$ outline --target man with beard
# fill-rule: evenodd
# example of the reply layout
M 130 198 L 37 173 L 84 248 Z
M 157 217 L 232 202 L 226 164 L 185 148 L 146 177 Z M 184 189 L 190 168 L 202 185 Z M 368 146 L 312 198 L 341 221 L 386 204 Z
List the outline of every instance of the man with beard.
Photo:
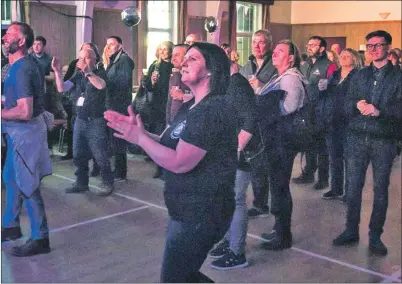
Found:
M 334 246 L 350 245 L 359 241 L 359 228 L 362 198 L 362 190 L 364 186 L 367 167 L 371 161 L 373 176 L 374 201 L 369 226 L 369 251 L 374 254 L 383 256 L 387 254 L 387 249 L 380 239 L 386 219 L 388 204 L 388 189 L 393 161 L 396 154 L 397 142 L 402 136 L 402 73 L 389 62 L 387 58 L 388 52 L 392 43 L 392 37 L 388 32 L 380 30 L 369 33 L 366 37 L 368 51 L 373 61 L 371 65 L 364 68 L 356 74 L 347 94 L 347 100 L 345 104 L 345 113 L 348 117 L 346 152 L 346 178 L 348 186 L 347 195 L 347 214 L 345 231 L 332 242 Z
M 110 63 L 107 67 L 106 72 L 107 78 L 108 92 L 106 98 L 106 110 L 114 110 L 128 115 L 127 108 L 132 103 L 132 74 L 134 67 L 134 62 L 123 49 L 122 40 L 119 36 L 110 36 L 107 40 L 107 50 L 110 55 Z M 114 176 L 115 182 L 125 181 L 127 174 L 127 153 L 126 142 L 113 136 L 114 131 L 110 128 L 108 129 L 112 152 L 115 158 L 115 169 Z
M 272 34 L 267 30 L 259 30 L 254 33 L 252 39 L 252 55 L 250 55 L 249 60 L 240 70 L 240 74 L 248 80 L 256 95 L 258 95 L 261 87 L 267 83 L 277 72 L 275 68 L 272 64 Z M 249 217 L 267 216 L 269 213 L 268 199 L 269 195 L 269 179 L 267 166 L 266 162 L 267 158 L 265 154 L 259 156 L 259 158 L 252 162 L 252 186 L 254 194 L 253 208 L 249 209 L 248 214 Z
M 307 90 L 309 101 L 316 110 L 316 115 L 327 115 L 317 113 L 317 103 L 319 99 L 320 93 L 318 85 L 327 83 L 327 78 L 336 70 L 336 66 L 327 57 L 326 49 L 327 47 L 327 43 L 325 39 L 319 36 L 312 36 L 309 41 L 306 47 L 309 58 L 307 62 L 308 65 L 302 69 L 309 82 Z M 306 165 L 299 177 L 293 178 L 293 182 L 297 184 L 314 183 L 314 175 L 317 169 L 317 159 L 318 161 L 318 182 L 312 187 L 316 190 L 321 190 L 328 187 L 329 171 L 329 157 L 324 138 L 318 140 L 315 146 L 315 149 L 306 153 Z
M 7 133 L 8 147 L 5 167 L 3 172 L 4 182 L 6 186 L 6 207 L 3 214 L 2 227 L 2 241 L 15 240 L 22 236 L 19 219 L 22 203 L 24 203 L 31 225 L 31 236 L 26 243 L 21 246 L 12 248 L 11 253 L 16 256 L 27 256 L 50 252 L 49 239 L 49 233 L 44 205 L 39 188 L 41 179 L 45 176 L 51 174 L 51 166 L 47 150 L 47 126 L 44 115 L 44 74 L 36 61 L 28 55 L 28 49 L 33 45 L 34 37 L 32 28 L 25 23 L 13 22 L 8 29 L 4 38 L 4 47 L 9 53 L 8 57 L 11 65 L 4 83 L 5 97 L 4 108 L 1 113 L 2 123 L 2 132 Z

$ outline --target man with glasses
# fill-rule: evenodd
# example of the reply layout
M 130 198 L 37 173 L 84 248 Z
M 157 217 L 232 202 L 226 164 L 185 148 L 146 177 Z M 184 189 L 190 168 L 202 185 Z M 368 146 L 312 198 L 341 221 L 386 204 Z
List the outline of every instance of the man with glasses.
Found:
M 386 31 L 379 30 L 370 33 L 366 36 L 367 48 L 373 60 L 372 64 L 356 74 L 347 94 L 347 101 L 345 105 L 345 112 L 348 117 L 348 121 L 346 149 L 346 160 L 347 166 L 346 177 L 348 186 L 347 195 L 347 207 L 346 230 L 333 241 L 334 246 L 348 245 L 359 241 L 359 228 L 362 198 L 362 191 L 365 181 L 365 177 L 368 164 L 372 163 L 374 194 L 374 202 L 369 227 L 369 252 L 378 255 L 387 255 L 387 249 L 380 239 L 385 221 L 388 205 L 388 189 L 393 161 L 396 154 L 396 143 L 402 136 L 402 92 L 401 88 L 402 76 L 400 70 L 394 68 L 387 58 L 388 52 L 392 43 L 392 36 Z
M 311 36 L 306 47 L 309 58 L 305 67 L 301 70 L 307 78 L 309 82 L 307 89 L 309 100 L 313 107 L 316 107 L 320 95 L 319 84 L 325 84 L 330 75 L 336 70 L 336 66 L 327 57 L 326 49 L 327 47 L 327 43 L 325 39 L 319 36 Z M 329 157 L 324 138 L 317 141 L 316 150 L 313 150 L 306 153 L 306 165 L 299 177 L 293 179 L 293 182 L 297 184 L 305 184 L 314 182 L 314 175 L 318 166 L 318 182 L 312 187 L 316 190 L 321 190 L 328 187 L 329 171 Z
M 258 95 L 261 88 L 263 86 L 277 73 L 275 68 L 272 64 L 272 34 L 267 30 L 259 30 L 254 33 L 252 39 L 252 55 L 249 56 L 249 61 L 240 69 L 239 73 L 248 80 L 256 95 Z M 248 210 L 248 216 L 252 218 L 255 217 L 259 217 L 268 216 L 269 212 L 269 206 L 267 205 L 269 196 L 269 179 L 265 154 L 261 156 L 252 163 L 252 184 L 254 196 L 253 206 L 254 207 Z

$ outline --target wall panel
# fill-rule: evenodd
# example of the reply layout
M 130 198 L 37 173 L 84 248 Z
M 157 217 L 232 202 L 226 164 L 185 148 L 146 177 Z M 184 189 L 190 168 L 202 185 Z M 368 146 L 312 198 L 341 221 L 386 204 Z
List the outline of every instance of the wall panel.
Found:
M 365 36 L 370 32 L 381 29 L 389 32 L 393 38 L 393 47 L 401 47 L 401 27 L 402 21 L 385 21 L 379 22 L 374 22 L 344 23 L 309 24 L 302 24 L 292 25 L 292 40 L 298 45 L 302 52 L 306 51 L 304 47 L 307 43 L 310 36 L 315 35 L 319 35 L 325 37 L 346 37 L 346 45 L 351 48 L 358 49 L 361 44 L 365 44 Z
M 50 10 L 42 5 L 31 2 L 30 5 L 30 24 L 34 31 L 35 37 L 40 35 L 45 37 L 47 41 L 46 50 L 52 55 L 58 56 L 60 58 L 63 65 L 69 64 L 71 60 L 75 59 L 76 53 L 76 18 L 72 17 L 67 17 Z M 50 5 L 56 10 L 71 15 L 76 15 L 76 11 L 75 6 L 70 6 Z
M 106 39 L 110 36 L 114 35 L 118 36 L 122 39 L 125 52 L 133 59 L 136 66 L 133 74 L 137 74 L 137 63 L 137 53 L 136 51 L 133 57 L 133 41 L 137 41 L 137 27 L 126 27 L 123 23 L 121 19 L 121 15 L 119 11 L 109 10 L 108 11 L 95 9 L 94 12 L 94 42 L 98 47 L 101 54 L 103 53 L 103 50 L 106 44 Z M 136 80 L 134 80 L 134 84 L 137 84 Z M 133 77 L 136 78 L 137 76 Z

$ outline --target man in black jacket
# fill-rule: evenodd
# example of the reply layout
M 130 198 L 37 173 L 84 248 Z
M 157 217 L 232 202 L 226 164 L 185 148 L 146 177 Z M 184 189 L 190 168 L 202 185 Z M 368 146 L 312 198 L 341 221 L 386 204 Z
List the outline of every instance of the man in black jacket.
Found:
M 307 78 L 309 82 L 307 87 L 307 91 L 310 103 L 315 107 L 320 96 L 320 92 L 318 88 L 318 84 L 325 83 L 332 73 L 336 70 L 336 66 L 328 59 L 326 53 L 327 43 L 325 39 L 319 36 L 312 36 L 306 46 L 309 58 L 306 64 L 308 64 L 308 68 L 303 68 L 304 74 Z M 328 187 L 329 171 L 329 159 L 324 137 L 326 137 L 323 134 L 322 138 L 317 141 L 315 150 L 306 152 L 306 165 L 299 177 L 293 179 L 293 182 L 300 184 L 314 182 L 314 175 L 318 167 L 318 180 L 313 189 L 320 190 Z
M 402 95 L 401 88 L 402 74 L 387 59 L 387 53 L 392 43 L 392 37 L 388 32 L 379 30 L 366 35 L 367 49 L 373 59 L 372 64 L 359 71 L 354 78 L 354 84 L 350 85 L 347 101 L 345 105 L 345 112 L 349 119 L 347 131 L 346 156 L 347 168 L 346 176 L 348 185 L 347 198 L 347 211 L 346 230 L 333 241 L 333 245 L 338 246 L 359 242 L 359 228 L 362 198 L 362 190 L 364 185 L 366 170 L 371 160 L 373 171 L 374 203 L 369 226 L 369 251 L 374 254 L 381 255 L 387 255 L 387 249 L 380 239 L 385 221 L 388 205 L 388 189 L 393 160 L 396 154 L 396 141 L 401 138 L 402 124 Z
M 252 39 L 252 55 L 250 55 L 249 60 L 240 70 L 239 73 L 248 80 L 256 95 L 258 95 L 260 90 L 277 72 L 275 68 L 272 64 L 272 34 L 267 30 L 259 30 L 254 33 Z M 249 209 L 248 214 L 249 217 L 267 216 L 269 212 L 268 202 L 269 194 L 269 185 L 268 166 L 266 162 L 268 158 L 265 153 L 259 157 L 260 162 L 252 163 L 252 186 L 254 195 L 253 208 Z M 264 124 L 260 127 L 264 128 Z M 269 127 L 266 124 L 265 127 Z
M 110 63 L 107 67 L 106 71 L 107 77 L 108 92 L 106 98 L 106 110 L 114 110 L 120 113 L 128 114 L 127 111 L 127 107 L 132 103 L 132 74 L 134 67 L 134 62 L 123 49 L 122 40 L 119 36 L 110 36 L 107 40 L 107 47 L 110 55 Z M 127 175 L 127 157 L 126 142 L 122 139 L 118 139 L 113 136 L 114 130 L 109 128 L 111 148 L 115 158 L 115 170 L 114 174 L 115 182 L 124 181 Z

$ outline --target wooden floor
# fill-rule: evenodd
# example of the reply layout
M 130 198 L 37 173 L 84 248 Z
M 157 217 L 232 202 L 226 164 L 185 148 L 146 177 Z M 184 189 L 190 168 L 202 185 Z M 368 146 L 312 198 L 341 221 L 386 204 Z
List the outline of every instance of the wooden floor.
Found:
M 168 217 L 162 196 L 163 182 L 151 178 L 155 166 L 145 162 L 138 156 L 132 156 L 129 161 L 129 180 L 124 183 L 118 183 L 114 194 L 108 197 L 98 197 L 90 193 L 74 195 L 63 192 L 74 180 L 74 168 L 71 161 L 55 161 L 53 165 L 54 175 L 44 179 L 42 183 L 42 192 L 45 202 L 49 226 L 51 230 L 50 238 L 52 250 L 49 254 L 17 259 L 8 253 L 15 242 L 2 243 L 1 264 L 2 282 L 71 282 L 78 283 L 89 282 L 128 283 L 141 282 L 158 282 L 164 243 L 164 236 Z M 346 206 L 336 200 L 328 201 L 321 198 L 322 191 L 318 192 L 311 189 L 311 185 L 305 186 L 291 185 L 294 206 L 292 228 L 295 245 L 290 249 L 278 252 L 263 251 L 258 249 L 260 233 L 271 230 L 274 220 L 272 216 L 250 220 L 246 252 L 250 267 L 223 272 L 209 268 L 210 258 L 205 261 L 202 271 L 217 282 L 290 282 L 294 283 L 309 282 L 323 283 L 346 282 L 401 282 L 401 158 L 395 161 L 392 173 L 388 214 L 384 232 L 382 239 L 389 249 L 389 254 L 385 257 L 369 256 L 367 249 L 368 241 L 368 225 L 373 200 L 371 168 L 368 170 L 363 198 L 362 217 L 360 231 L 360 242 L 357 246 L 336 248 L 331 245 L 332 239 L 342 232 L 344 227 Z M 29 236 L 29 223 L 24 211 L 20 220 L 24 236 Z M 295 159 L 293 177 L 300 173 L 299 157 Z M 90 183 L 95 187 L 99 185 L 99 180 L 91 178 Z M 249 187 L 248 204 L 252 199 L 252 191 Z M 4 190 L 2 199 L 4 208 Z

